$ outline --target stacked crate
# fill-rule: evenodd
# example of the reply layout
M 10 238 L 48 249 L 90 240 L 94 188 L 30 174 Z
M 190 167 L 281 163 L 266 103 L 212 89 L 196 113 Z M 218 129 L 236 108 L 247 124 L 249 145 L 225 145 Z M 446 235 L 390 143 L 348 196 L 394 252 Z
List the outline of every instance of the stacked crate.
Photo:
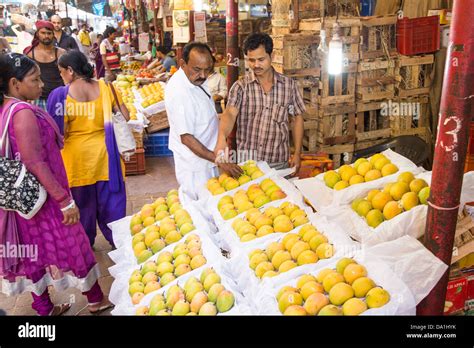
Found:
M 357 65 L 359 58 L 360 19 L 352 17 L 338 18 L 339 33 L 343 46 L 344 57 L 346 58 L 341 75 L 329 75 L 327 56 L 318 57 L 318 64 L 317 79 L 317 84 L 309 85 L 303 88 L 303 95 L 306 103 L 307 111 L 305 115 L 305 129 L 303 141 L 304 147 L 309 151 L 322 151 L 330 154 L 336 166 L 340 165 L 345 162 L 351 161 L 355 147 L 356 135 L 356 106 L 355 102 L 356 94 Z M 300 35 L 320 37 L 321 28 L 326 31 L 326 41 L 328 46 L 333 36 L 333 30 L 336 19 L 331 17 L 323 19 L 302 19 L 299 24 Z
M 397 16 L 392 16 L 361 17 L 361 26 L 360 59 L 358 65 L 357 73 L 356 102 L 357 116 L 356 121 L 357 133 L 356 150 L 367 148 L 385 141 L 391 136 L 390 119 L 387 111 L 390 101 L 394 99 L 396 91 L 398 55 L 396 44 L 396 30 Z
M 427 142 L 431 144 L 432 138 L 430 127 L 430 115 L 428 106 L 429 94 L 432 82 L 434 65 L 434 54 L 425 54 L 416 56 L 400 56 L 397 67 L 397 72 L 398 80 L 396 88 L 397 101 L 403 110 L 399 114 L 391 117 L 392 136 L 410 135 L 414 135 L 418 136 Z

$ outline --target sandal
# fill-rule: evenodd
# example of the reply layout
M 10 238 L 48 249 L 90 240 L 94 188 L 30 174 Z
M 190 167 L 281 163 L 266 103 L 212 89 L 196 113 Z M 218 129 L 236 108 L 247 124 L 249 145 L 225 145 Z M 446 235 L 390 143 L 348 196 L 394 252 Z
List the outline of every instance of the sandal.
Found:
M 103 302 L 95 303 L 91 303 L 88 305 L 89 309 L 89 312 L 92 314 L 97 314 L 106 310 L 110 308 L 114 307 L 114 306 L 111 302 L 107 300 L 108 301 L 104 304 L 103 304 L 96 309 L 95 310 L 91 310 L 91 306 L 93 307 L 98 305 L 102 303 Z
M 54 306 L 49 315 L 50 316 L 61 316 L 71 308 L 71 304 L 69 303 L 65 303 L 58 305 Z

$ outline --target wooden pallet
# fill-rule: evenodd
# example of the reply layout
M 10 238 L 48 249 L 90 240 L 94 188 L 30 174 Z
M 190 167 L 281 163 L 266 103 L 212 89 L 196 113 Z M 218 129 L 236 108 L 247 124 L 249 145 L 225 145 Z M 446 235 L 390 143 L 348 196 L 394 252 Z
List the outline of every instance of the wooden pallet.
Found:
M 304 101 L 306 105 L 316 104 L 318 103 L 319 89 L 319 78 L 314 76 L 295 76 L 294 74 L 293 78 L 296 82 Z
M 397 74 L 399 81 L 397 87 L 397 95 L 403 98 L 421 95 L 425 95 L 429 94 L 431 86 L 434 70 L 433 64 L 434 62 L 434 55 L 424 55 L 422 56 L 414 56 L 410 57 L 406 56 L 400 56 L 397 67 Z
M 383 104 L 380 102 L 371 102 L 367 103 L 357 102 L 357 114 L 356 123 L 357 135 L 356 133 L 357 142 L 361 142 L 379 139 L 387 139 L 391 136 L 390 120 L 389 116 L 383 114 Z
M 397 17 L 398 16 L 393 15 L 389 16 L 361 17 L 361 38 L 360 59 L 372 59 L 381 57 L 386 58 L 398 55 L 397 54 L 396 31 Z
M 302 77 L 310 75 L 313 76 L 319 76 L 320 72 L 320 65 L 317 50 L 320 40 L 319 36 L 300 34 L 288 34 L 284 35 L 274 35 L 273 38 L 274 43 L 273 66 L 279 72 L 296 77 L 300 76 Z
M 314 148 L 320 145 L 333 145 L 350 143 L 354 143 L 356 138 L 356 110 L 355 105 L 342 105 L 326 107 L 313 106 L 308 108 L 304 116 L 305 120 L 304 127 L 304 140 L 306 141 L 308 148 Z
M 350 16 L 358 16 L 359 14 L 358 8 L 360 3 L 359 0 L 272 0 L 272 26 L 275 28 L 288 28 L 290 33 L 298 30 L 298 25 L 300 20 L 330 16 L 336 16 L 336 13 L 339 17 Z
M 355 18 L 341 18 L 337 20 L 337 23 L 339 27 L 339 33 L 343 46 L 343 50 L 344 56 L 348 61 L 357 63 L 359 60 L 360 32 L 360 17 Z M 311 19 L 301 20 L 299 24 L 299 30 L 302 32 L 310 32 L 314 35 L 319 36 L 320 29 L 325 29 L 326 33 L 326 43 L 329 44 L 333 36 L 333 26 L 336 22 L 335 18 L 325 18 L 323 25 L 323 20 L 319 18 L 315 19 Z
M 394 105 L 391 106 L 390 119 L 391 135 L 393 136 L 410 135 L 416 135 L 428 140 L 431 139 L 430 121 L 428 105 L 428 96 L 421 96 L 423 97 L 402 98 L 398 98 L 391 103 L 398 103 L 398 112 Z
M 331 75 L 328 73 L 328 69 L 325 62 L 322 63 L 319 87 L 318 103 L 323 106 L 334 104 L 355 104 L 357 69 L 357 63 L 350 63 L 342 68 L 342 73 L 338 75 Z
M 357 101 L 368 102 L 376 100 L 390 99 L 395 97 L 395 86 L 397 81 L 396 76 L 396 59 L 388 59 L 378 58 L 373 60 L 364 60 L 359 62 L 356 86 L 356 97 Z
M 343 144 L 345 145 L 322 146 L 318 147 L 318 151 L 324 152 L 328 154 L 331 160 L 333 160 L 335 169 L 339 168 L 342 164 L 348 164 L 352 163 L 352 160 L 355 148 L 354 144 Z
M 385 139 L 369 140 L 361 141 L 357 141 L 354 146 L 355 146 L 355 151 L 364 150 L 373 146 L 379 145 L 384 142 L 391 138 L 387 138 Z

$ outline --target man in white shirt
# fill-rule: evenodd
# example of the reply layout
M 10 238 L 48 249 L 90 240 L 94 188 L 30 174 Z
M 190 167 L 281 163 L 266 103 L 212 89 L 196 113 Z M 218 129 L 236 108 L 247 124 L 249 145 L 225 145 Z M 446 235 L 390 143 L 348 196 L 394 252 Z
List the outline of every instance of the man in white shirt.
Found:
M 165 88 L 165 104 L 170 126 L 169 148 L 173 151 L 177 181 L 187 195 L 194 200 L 198 199 L 199 189 L 205 185 L 208 179 L 217 175 L 217 165 L 224 171 L 237 178 L 242 172 L 236 164 L 226 163 L 215 164 L 216 157 L 213 151 L 217 141 L 218 127 L 218 119 L 214 106 L 214 102 L 210 94 L 206 81 L 214 66 L 212 55 L 208 45 L 201 43 L 193 42 L 186 45 L 183 49 L 183 57 L 180 61 L 181 67 L 172 77 Z
M 222 104 L 222 100 L 226 99 L 227 93 L 227 84 L 224 76 L 217 71 L 214 70 L 208 78 L 207 82 L 209 87 L 210 93 L 215 103 L 215 107 L 218 114 L 223 113 Z

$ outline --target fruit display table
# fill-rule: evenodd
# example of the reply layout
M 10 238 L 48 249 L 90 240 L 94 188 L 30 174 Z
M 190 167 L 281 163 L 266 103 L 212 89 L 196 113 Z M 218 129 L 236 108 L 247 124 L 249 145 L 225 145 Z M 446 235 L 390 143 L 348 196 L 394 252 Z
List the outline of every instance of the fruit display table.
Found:
M 448 268 L 416 239 L 425 232 L 423 222 L 426 218 L 426 199 L 429 194 L 430 173 L 418 168 L 407 159 L 389 151 L 325 173 L 318 177 L 290 182 L 262 162 L 248 161 L 240 164 L 244 174 L 237 179 L 224 174 L 212 179 L 199 191 L 199 201 L 194 201 L 178 190 L 171 190 L 167 195 L 145 205 L 133 215 L 110 224 L 118 248 L 109 254 L 116 264 L 109 270 L 114 279 L 109 298 L 115 304 L 114 315 L 228 315 L 235 314 L 276 315 L 415 315 L 417 304 L 426 297 Z M 474 198 L 474 171 L 464 177 L 462 204 Z M 343 195 L 327 204 L 322 204 L 324 190 Z M 307 205 L 306 200 L 324 208 L 317 212 Z M 424 282 L 418 281 L 422 273 Z

